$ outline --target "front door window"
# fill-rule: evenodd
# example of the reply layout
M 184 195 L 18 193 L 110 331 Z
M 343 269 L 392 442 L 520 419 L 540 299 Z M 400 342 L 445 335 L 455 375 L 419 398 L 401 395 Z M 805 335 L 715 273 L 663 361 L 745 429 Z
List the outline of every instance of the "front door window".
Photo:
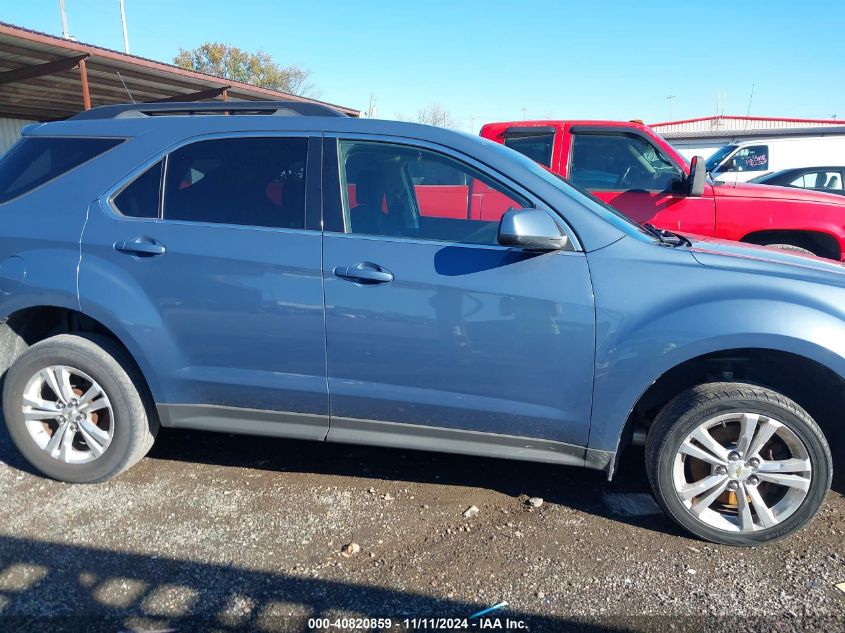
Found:
M 345 232 L 349 233 L 491 245 L 496 244 L 498 222 L 506 210 L 531 206 L 523 197 L 494 182 L 473 168 L 452 158 L 430 150 L 396 144 L 350 141 L 340 141 L 340 152 Z
M 638 190 L 656 192 L 670 191 L 675 183 L 681 180 L 683 173 L 661 151 L 647 140 L 639 136 L 626 134 L 575 134 L 572 147 L 570 177 L 574 184 L 588 190 L 617 191 Z
M 767 145 L 744 146 L 734 154 L 729 168 L 720 170 L 726 172 L 741 172 L 768 171 L 769 167 L 769 151 Z

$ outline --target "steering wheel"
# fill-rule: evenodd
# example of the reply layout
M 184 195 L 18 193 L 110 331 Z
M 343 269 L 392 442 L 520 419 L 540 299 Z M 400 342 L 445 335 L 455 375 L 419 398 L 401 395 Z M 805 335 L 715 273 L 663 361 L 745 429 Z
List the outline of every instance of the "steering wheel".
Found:
M 615 184 L 615 189 L 621 189 L 623 186 L 632 169 L 630 164 L 625 171 L 617 180 Z

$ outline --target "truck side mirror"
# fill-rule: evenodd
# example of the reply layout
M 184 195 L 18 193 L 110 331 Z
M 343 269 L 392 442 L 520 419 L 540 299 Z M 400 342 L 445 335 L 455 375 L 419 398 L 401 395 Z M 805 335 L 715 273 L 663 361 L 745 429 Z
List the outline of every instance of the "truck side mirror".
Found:
M 547 212 L 539 209 L 509 209 L 501 218 L 498 230 L 498 244 L 506 246 L 514 246 L 534 251 L 552 251 L 564 249 L 568 247 L 569 240 L 555 221 Z
M 699 197 L 703 196 L 706 177 L 705 159 L 700 156 L 694 156 L 691 160 L 690 172 L 687 180 L 688 186 L 687 195 L 691 197 Z

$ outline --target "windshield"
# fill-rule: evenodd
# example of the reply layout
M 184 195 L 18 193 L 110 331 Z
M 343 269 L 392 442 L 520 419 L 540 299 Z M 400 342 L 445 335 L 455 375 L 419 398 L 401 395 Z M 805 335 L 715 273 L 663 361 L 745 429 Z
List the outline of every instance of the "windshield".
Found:
M 735 150 L 739 146 L 735 145 L 725 145 L 714 152 L 705 162 L 706 170 L 709 173 L 713 172 L 725 158 Z
M 586 191 L 575 185 L 563 177 L 552 172 L 520 153 L 495 142 L 479 137 L 474 137 L 490 148 L 501 153 L 506 153 L 509 160 L 515 161 L 556 188 L 564 194 L 578 201 L 617 228 L 627 234 L 647 238 L 651 241 L 658 241 L 652 233 L 617 210 Z

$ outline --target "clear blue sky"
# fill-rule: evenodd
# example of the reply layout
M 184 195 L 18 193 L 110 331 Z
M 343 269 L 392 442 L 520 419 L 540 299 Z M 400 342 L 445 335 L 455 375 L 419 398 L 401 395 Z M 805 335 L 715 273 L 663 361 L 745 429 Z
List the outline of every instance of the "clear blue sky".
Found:
M 712 115 L 716 111 L 717 93 L 726 92 L 726 114 L 746 114 L 751 87 L 755 83 L 751 114 L 845 119 L 845 11 L 841 0 L 691 2 L 687 0 L 609 1 L 381 0 L 125 0 L 132 53 L 169 62 L 181 47 L 190 48 L 212 39 L 251 50 L 264 49 L 279 63 L 299 63 L 312 70 L 312 79 L 322 99 L 364 110 L 373 93 L 380 118 L 415 118 L 419 109 L 433 102 L 442 104 L 462 130 L 486 121 L 526 117 L 643 119 L 650 123 L 669 119 L 667 95 L 673 94 L 673 119 Z M 122 50 L 118 0 L 65 0 L 71 34 L 82 41 Z M 57 0 L 0 0 L 0 20 L 55 34 L 62 33 Z

